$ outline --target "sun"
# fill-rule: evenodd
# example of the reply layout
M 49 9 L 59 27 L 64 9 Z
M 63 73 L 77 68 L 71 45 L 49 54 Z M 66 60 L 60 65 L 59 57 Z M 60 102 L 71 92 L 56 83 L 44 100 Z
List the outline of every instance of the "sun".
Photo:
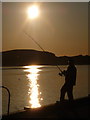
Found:
M 36 18 L 37 16 L 38 18 L 39 13 L 39 9 L 37 5 L 32 5 L 32 6 L 28 8 L 28 17 L 32 19 Z

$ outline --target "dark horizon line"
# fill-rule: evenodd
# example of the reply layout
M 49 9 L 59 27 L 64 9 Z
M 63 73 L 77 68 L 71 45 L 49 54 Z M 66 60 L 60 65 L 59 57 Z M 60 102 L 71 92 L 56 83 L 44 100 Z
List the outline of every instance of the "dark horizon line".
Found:
M 22 50 L 20 51 L 25 50 L 30 50 L 43 52 L 47 52 L 52 53 L 57 57 L 69 57 L 82 56 L 90 56 L 90 55 L 86 54 L 82 54 L 74 55 L 61 55 L 57 56 L 56 54 L 52 52 L 39 50 L 33 49 L 22 49 L 24 48 L 20 49 L 19 48 L 15 49 L 12 49 L 3 51 L 3 49 L 0 53 L 12 51 L 15 51 Z

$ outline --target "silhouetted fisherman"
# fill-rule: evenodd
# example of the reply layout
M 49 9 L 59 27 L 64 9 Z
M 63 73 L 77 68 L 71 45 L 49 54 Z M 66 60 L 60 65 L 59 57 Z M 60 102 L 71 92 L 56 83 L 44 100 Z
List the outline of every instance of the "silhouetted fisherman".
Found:
M 69 100 L 72 101 L 73 99 L 73 86 L 76 85 L 76 74 L 77 70 L 74 64 L 74 62 L 71 58 L 68 62 L 69 62 L 69 66 L 68 66 L 67 70 L 65 70 L 58 74 L 61 76 L 64 75 L 65 77 L 65 82 L 60 91 L 61 95 L 60 97 L 60 101 L 64 101 L 65 94 L 67 93 Z

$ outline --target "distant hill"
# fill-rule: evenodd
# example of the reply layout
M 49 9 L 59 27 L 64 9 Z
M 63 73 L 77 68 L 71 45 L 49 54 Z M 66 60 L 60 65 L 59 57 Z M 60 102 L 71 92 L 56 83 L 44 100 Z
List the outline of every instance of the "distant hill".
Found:
M 76 65 L 90 65 L 90 56 L 86 55 L 85 56 L 81 55 L 77 55 L 79 56 L 67 57 L 69 56 L 64 56 L 58 57 L 56 58 L 59 65 L 64 65 L 69 64 L 67 63 L 68 59 L 72 58 L 74 61 Z
M 67 63 L 68 58 L 73 58 L 75 62 L 75 64 L 80 65 L 86 65 L 90 64 L 89 60 L 90 58 L 90 56 L 86 55 L 87 56 L 83 56 L 81 55 L 72 57 L 64 56 L 59 57 L 55 56 L 55 54 L 53 53 L 40 51 L 34 50 L 29 49 L 31 50 L 14 50 L 3 52 L 2 53 L 2 66 L 18 66 L 31 65 L 35 64 L 36 65 L 57 65 L 55 64 L 62 65 L 66 65 Z

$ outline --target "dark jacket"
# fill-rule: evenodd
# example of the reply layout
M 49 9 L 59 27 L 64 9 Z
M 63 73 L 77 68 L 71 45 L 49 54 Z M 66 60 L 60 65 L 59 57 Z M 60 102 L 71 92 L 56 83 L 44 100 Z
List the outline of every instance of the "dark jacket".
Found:
M 61 73 L 64 74 L 65 78 L 65 83 L 69 84 L 70 85 L 75 85 L 76 83 L 76 75 L 77 71 L 75 66 L 74 65 L 72 66 L 68 66 L 67 70 L 65 72 L 65 70 Z

